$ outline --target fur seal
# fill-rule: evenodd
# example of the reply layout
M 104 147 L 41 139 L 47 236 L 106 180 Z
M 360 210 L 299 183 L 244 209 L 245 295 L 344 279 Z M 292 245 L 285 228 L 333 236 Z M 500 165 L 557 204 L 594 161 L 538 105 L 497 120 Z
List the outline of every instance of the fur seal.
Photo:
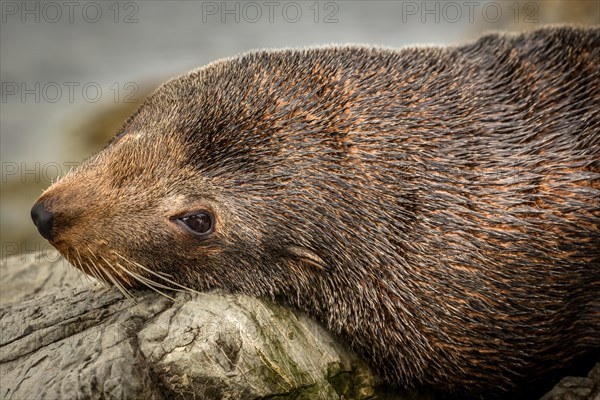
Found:
M 454 47 L 426 47 L 397 50 L 351 46 L 253 52 L 214 63 L 162 84 L 131 116 L 108 146 L 45 191 L 31 211 L 38 229 L 74 266 L 125 291 L 128 287 L 218 289 L 271 298 L 307 312 L 345 340 L 388 381 L 401 387 L 428 387 L 449 395 L 483 397 L 490 393 L 516 393 L 578 356 L 598 352 L 600 343 L 600 29 L 546 28 L 519 35 L 488 35 L 471 44 Z

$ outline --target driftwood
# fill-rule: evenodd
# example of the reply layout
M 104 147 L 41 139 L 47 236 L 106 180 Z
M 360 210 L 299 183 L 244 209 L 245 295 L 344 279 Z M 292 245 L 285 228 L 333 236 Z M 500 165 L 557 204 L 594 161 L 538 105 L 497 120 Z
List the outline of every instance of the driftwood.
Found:
M 152 292 L 135 292 L 135 301 L 126 298 L 113 288 L 106 288 L 72 268 L 60 257 L 48 254 L 42 259 L 35 255 L 10 258 L 0 265 L 0 399 L 72 398 L 85 399 L 113 398 L 118 399 L 378 399 L 425 398 L 412 393 L 395 394 L 353 353 L 310 318 L 270 302 L 245 296 L 211 292 L 201 294 L 173 293 L 173 300 Z M 598 399 L 600 394 L 600 364 L 586 377 L 566 377 L 543 399 Z

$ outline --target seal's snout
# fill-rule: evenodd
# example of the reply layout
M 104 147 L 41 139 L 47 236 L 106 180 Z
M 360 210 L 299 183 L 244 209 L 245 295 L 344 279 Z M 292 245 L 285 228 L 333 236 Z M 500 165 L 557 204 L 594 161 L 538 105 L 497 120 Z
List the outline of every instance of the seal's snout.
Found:
M 52 240 L 52 227 L 54 219 L 54 214 L 46 209 L 43 203 L 37 201 L 31 209 L 31 216 L 33 221 L 41 235 L 48 240 Z

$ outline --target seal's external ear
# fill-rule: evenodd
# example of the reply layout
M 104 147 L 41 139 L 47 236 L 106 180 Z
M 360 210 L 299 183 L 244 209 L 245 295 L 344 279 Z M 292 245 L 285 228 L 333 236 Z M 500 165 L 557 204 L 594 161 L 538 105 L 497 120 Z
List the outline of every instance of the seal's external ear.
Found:
M 282 249 L 282 253 L 285 257 L 289 257 L 308 264 L 316 268 L 321 271 L 329 272 L 330 268 L 321 257 L 309 249 L 301 246 L 292 245 L 288 245 Z

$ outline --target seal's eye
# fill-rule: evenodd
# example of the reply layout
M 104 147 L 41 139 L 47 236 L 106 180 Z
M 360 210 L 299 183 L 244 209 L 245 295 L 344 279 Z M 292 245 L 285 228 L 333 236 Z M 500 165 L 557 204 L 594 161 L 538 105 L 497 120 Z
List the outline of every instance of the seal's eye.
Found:
M 213 225 L 212 217 L 208 214 L 203 212 L 198 213 L 179 218 L 185 225 L 195 233 L 200 235 L 204 235 L 208 234 L 212 231 Z

